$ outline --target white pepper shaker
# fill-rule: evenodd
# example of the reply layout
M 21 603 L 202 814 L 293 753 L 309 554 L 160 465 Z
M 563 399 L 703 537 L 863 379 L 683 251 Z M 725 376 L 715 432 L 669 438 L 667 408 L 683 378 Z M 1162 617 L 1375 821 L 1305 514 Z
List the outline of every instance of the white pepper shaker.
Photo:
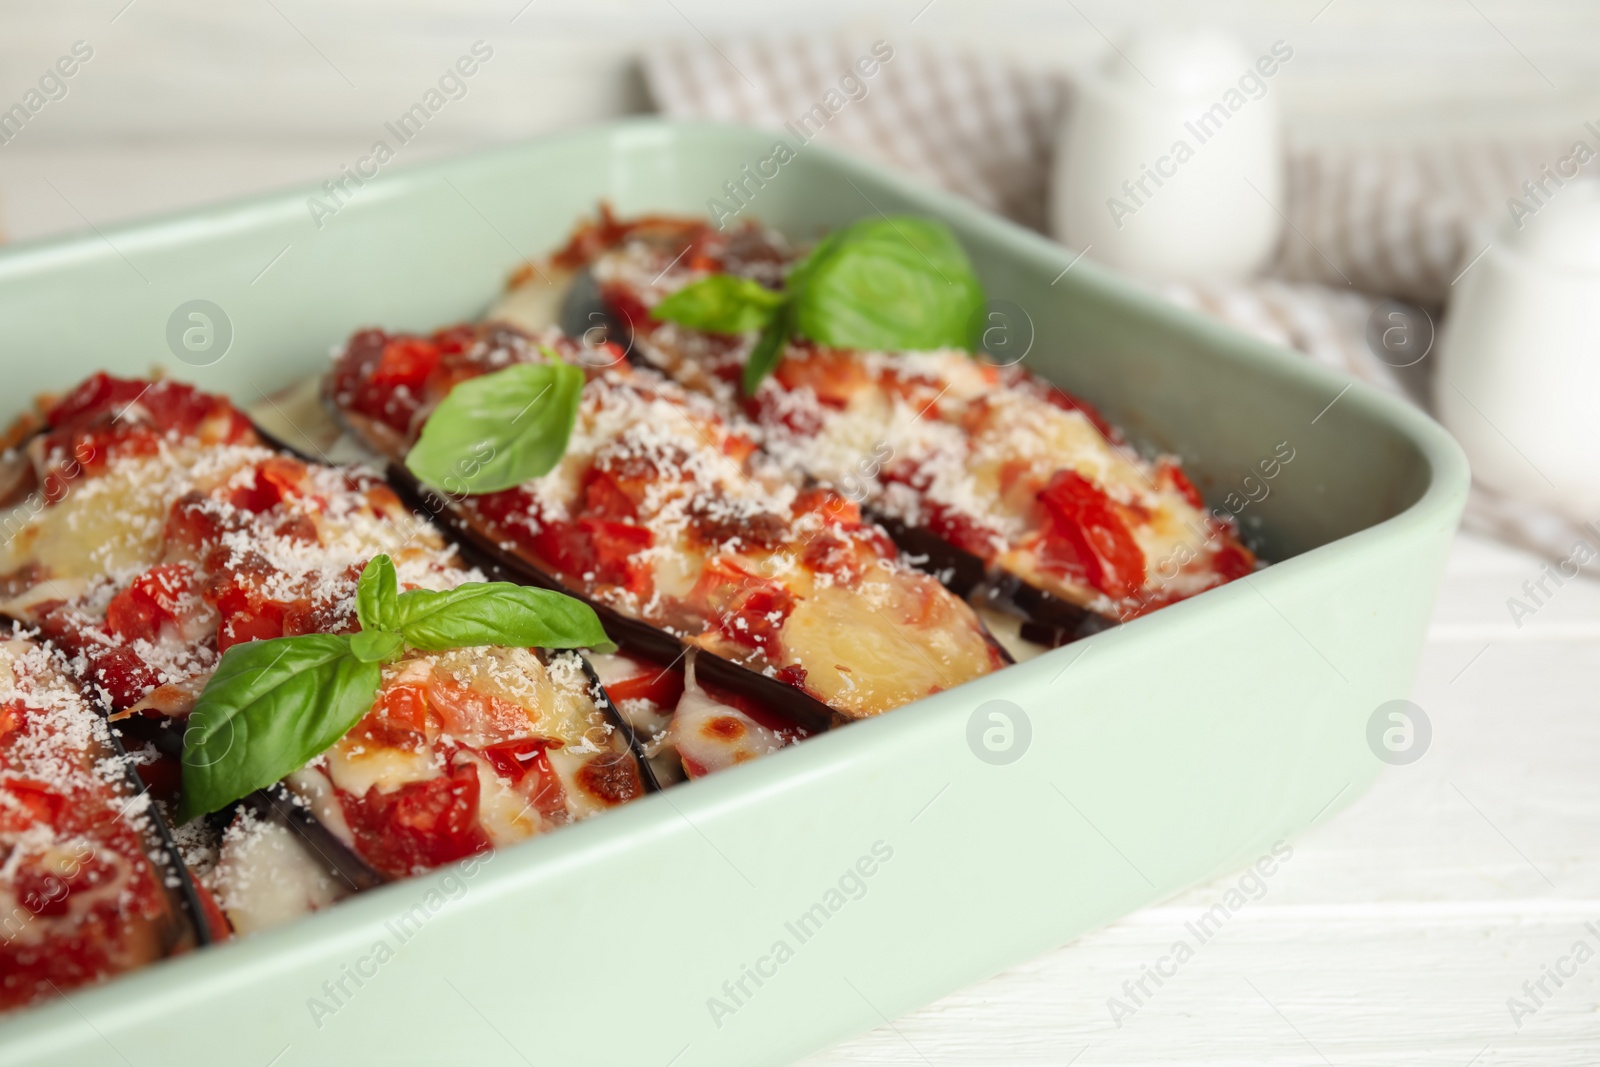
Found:
M 1264 264 L 1275 249 L 1282 230 L 1283 168 L 1275 82 L 1294 50 L 1282 40 L 1254 55 L 1220 30 L 1156 31 L 1135 36 L 1100 69 L 1079 80 L 1059 138 L 1052 184 L 1052 227 L 1056 237 L 1075 248 L 1089 248 L 1091 258 L 1149 277 L 1182 281 L 1246 277 Z
M 1600 180 L 1584 179 L 1561 186 L 1532 216 L 1506 222 L 1454 286 L 1440 340 L 1439 360 L 1433 385 L 1436 412 L 1467 452 L 1476 479 L 1488 487 L 1558 511 L 1578 521 L 1600 521 Z

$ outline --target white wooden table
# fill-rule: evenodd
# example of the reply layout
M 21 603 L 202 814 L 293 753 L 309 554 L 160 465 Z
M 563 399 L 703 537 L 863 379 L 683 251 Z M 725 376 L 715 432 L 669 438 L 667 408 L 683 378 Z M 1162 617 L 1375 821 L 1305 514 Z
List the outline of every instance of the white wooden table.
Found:
M 1431 750 L 1413 766 L 1390 768 L 1363 798 L 1299 842 L 1263 897 L 1246 908 L 1119 1028 L 1106 1003 L 1167 950 L 1186 922 L 1217 899 L 1221 884 L 1186 893 L 806 1061 L 811 1064 L 1284 1064 L 1548 1065 L 1600 1063 L 1600 956 L 1588 961 L 1518 1024 L 1508 1006 L 1582 940 L 1599 952 L 1600 860 L 1600 583 L 1573 581 L 1519 630 L 1504 603 L 1540 566 L 1535 557 L 1469 536 L 1458 538 L 1414 695 L 1435 726 Z M 33 237 L 327 176 L 474 37 L 493 39 L 499 63 L 454 117 L 417 146 L 411 162 L 646 106 L 629 56 L 651 38 L 685 33 L 688 17 L 720 34 L 904 23 L 926 0 L 818 0 L 782 11 L 722 0 L 503 3 L 489 0 L 212 5 L 196 0 L 79 0 L 43 6 L 0 0 L 0 97 L 8 105 L 76 38 L 91 39 L 98 52 L 71 92 L 0 155 L 0 211 L 11 238 Z M 1214 0 L 1206 15 L 1267 40 L 1288 26 L 1306 58 L 1286 96 L 1290 116 L 1371 126 L 1406 109 L 1418 117 L 1495 115 L 1523 123 L 1552 98 L 1520 53 L 1529 52 L 1559 81 L 1564 104 L 1593 117 L 1596 8 L 1550 0 L 1338 1 L 1311 28 L 1306 18 L 1324 4 Z M 1043 6 L 1029 0 L 943 1 L 920 15 L 916 30 L 1046 62 L 1085 57 L 1105 47 L 1098 33 L 1138 21 L 1200 17 L 1185 0 Z
M 1195 889 L 806 1061 L 809 1067 L 854 1064 L 1012 1065 L 1223 1064 L 1590 1065 L 1600 1063 L 1600 932 L 1600 866 L 1600 582 L 1572 581 L 1518 630 L 1504 603 L 1544 562 L 1536 557 L 1469 535 L 1456 539 L 1413 698 L 1433 721 L 1429 751 L 1413 765 L 1389 768 L 1358 802 L 1299 841 L 1263 897 L 1240 912 L 1133 1015 L 1115 1024 L 1106 1002 L 1157 960 L 1234 878 Z M 1574 974 L 1537 1003 L 1521 988 L 1567 957 L 1581 939 L 1595 958 L 1561 965 Z M 1512 1017 L 1512 996 L 1534 1010 Z

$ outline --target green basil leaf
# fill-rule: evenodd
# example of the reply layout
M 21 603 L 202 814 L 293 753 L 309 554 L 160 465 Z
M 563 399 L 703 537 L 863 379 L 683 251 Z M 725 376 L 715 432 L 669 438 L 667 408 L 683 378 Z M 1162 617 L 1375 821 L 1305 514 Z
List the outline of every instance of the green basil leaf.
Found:
M 761 383 L 776 367 L 781 360 L 784 349 L 792 330 L 793 314 L 791 308 L 786 306 L 780 310 L 778 314 L 763 332 L 752 349 L 743 367 L 742 378 L 743 390 L 747 396 L 753 396 Z
M 358 582 L 356 599 L 357 617 L 364 632 L 391 629 L 384 620 L 392 611 L 399 594 L 397 574 L 391 559 L 387 554 L 380 554 L 371 559 L 363 570 Z
M 352 656 L 364 663 L 384 664 L 399 659 L 404 650 L 405 644 L 404 638 L 400 634 L 384 630 L 364 630 L 350 636 L 350 648 Z
M 447 591 L 412 590 L 399 595 L 392 624 L 409 646 L 426 652 L 485 645 L 528 648 L 591 648 L 597 651 L 614 651 L 616 647 L 608 638 L 592 608 L 577 599 L 553 591 L 500 582 L 466 584 Z
M 983 306 L 984 293 L 959 242 L 944 224 L 917 217 L 901 216 L 864 220 L 830 236 L 789 274 L 795 332 L 829 346 L 872 350 L 907 351 L 969 347 L 972 322 Z
M 790 295 L 803 289 L 815 264 L 829 258 L 850 228 L 829 232 L 815 245 L 810 253 L 802 258 L 791 267 L 786 278 L 785 288 Z
M 349 636 L 317 634 L 242 643 L 229 648 L 191 713 L 185 734 L 182 766 L 183 796 L 181 822 L 213 811 L 284 778 L 333 745 L 371 709 L 382 676 L 379 664 L 362 662 L 351 653 Z
M 514 487 L 551 471 L 563 456 L 577 417 L 585 376 L 581 367 L 557 361 L 540 364 L 519 364 L 457 384 L 428 418 L 420 438 L 405 459 L 407 468 L 421 480 L 452 495 L 476 495 Z
M 771 290 L 748 278 L 727 274 L 714 274 L 679 290 L 656 305 L 651 311 L 651 318 L 679 323 L 695 329 L 724 334 L 741 334 L 766 327 L 786 299 L 784 294 Z

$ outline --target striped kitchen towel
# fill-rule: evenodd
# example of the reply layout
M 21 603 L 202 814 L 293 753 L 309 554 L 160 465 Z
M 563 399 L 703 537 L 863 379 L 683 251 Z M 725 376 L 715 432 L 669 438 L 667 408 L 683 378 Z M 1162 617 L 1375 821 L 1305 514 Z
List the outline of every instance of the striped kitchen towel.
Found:
M 793 132 L 872 157 L 963 195 L 1026 226 L 1044 230 L 1054 138 L 1072 89 L 1068 77 L 1058 71 L 1030 70 L 949 48 L 822 38 L 687 43 L 655 50 L 643 62 L 649 88 L 661 112 L 674 117 L 714 118 Z M 1541 169 L 1555 166 L 1572 149 L 1571 138 L 1509 137 L 1383 146 L 1297 143 L 1291 130 L 1284 209 L 1289 225 L 1270 275 L 1293 281 L 1318 282 L 1430 305 L 1443 304 L 1454 279 L 1485 242 L 1477 235 L 1483 224 L 1507 217 L 1508 198 L 1525 196 L 1523 182 L 1547 182 Z
M 1388 146 L 1319 144 L 1300 141 L 1289 130 L 1284 239 L 1265 277 L 1241 283 L 1163 283 L 1154 287 L 1168 298 L 1425 406 L 1431 360 L 1401 371 L 1375 356 L 1366 343 L 1367 321 L 1382 300 L 1399 299 L 1428 307 L 1435 320 L 1456 278 L 1483 252 L 1486 226 L 1506 217 L 1509 198 L 1525 196 L 1524 182 L 1539 183 L 1573 148 L 1570 138 L 1508 137 Z M 659 109 L 671 117 L 719 119 L 772 129 L 868 156 L 968 198 L 1023 225 L 1044 230 L 1056 133 L 1073 91 L 1069 74 L 1019 67 L 957 48 L 826 37 L 790 39 L 690 40 L 654 49 L 642 60 L 648 86 Z M 1559 560 L 1583 535 L 1578 525 L 1475 486 L 1465 525 Z

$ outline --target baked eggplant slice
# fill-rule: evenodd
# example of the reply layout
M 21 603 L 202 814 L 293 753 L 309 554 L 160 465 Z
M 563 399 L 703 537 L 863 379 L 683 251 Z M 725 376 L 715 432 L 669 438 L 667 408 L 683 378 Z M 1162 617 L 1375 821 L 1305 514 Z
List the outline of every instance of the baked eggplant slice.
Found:
M 580 658 L 570 651 L 541 657 L 528 649 L 471 648 L 411 655 L 387 666 L 373 710 L 324 754 L 288 777 L 287 785 L 308 811 L 348 849 L 385 878 L 403 877 L 525 839 L 640 797 L 645 783 L 624 736 L 607 719 Z
M 339 895 L 524 838 L 634 799 L 656 784 L 631 748 L 632 734 L 575 652 L 545 652 L 473 636 L 485 627 L 476 617 L 441 632 L 449 595 L 493 591 L 499 614 L 527 600 L 517 586 L 495 590 L 373 473 L 309 463 L 266 447 L 228 402 L 173 383 L 128 382 L 96 376 L 51 409 L 33 457 L 48 469 L 63 456 L 81 457 L 59 497 L 26 520 L 13 573 L 21 587 L 0 609 L 35 627 L 65 653 L 123 730 L 168 758 L 235 651 L 261 641 L 374 636 L 389 640 L 370 662 L 382 667 L 347 733 L 285 765 L 286 787 L 255 794 L 226 819 L 215 885 L 230 916 L 282 914 L 282 902 L 239 902 L 253 859 L 270 855 L 290 830 L 297 849 L 318 858 Z M 391 631 L 364 635 L 357 590 L 373 559 L 385 560 L 395 603 L 415 593 L 430 596 L 432 630 L 419 648 L 401 622 Z M 60 508 L 97 522 L 112 562 L 99 550 L 43 553 L 47 533 L 64 528 Z M 196 809 L 186 753 L 183 804 Z M 275 743 L 259 723 L 250 747 Z M 126 502 L 121 523 L 98 509 Z M 314 902 L 330 895 L 312 885 L 304 895 Z M 261 919 L 234 920 L 237 927 L 260 928 Z
M 210 940 L 198 901 L 147 795 L 129 781 L 128 765 L 102 715 L 92 708 L 52 651 L 29 639 L 13 635 L 0 642 L 0 858 L 0 1010 L 9 1010 L 130 971 Z
M 889 538 L 835 491 L 807 486 L 759 452 L 744 419 L 648 370 L 629 367 L 613 349 L 609 367 L 571 340 L 551 333 L 542 343 L 508 327 L 458 326 L 427 337 L 363 331 L 349 341 L 329 378 L 328 397 L 358 437 L 390 459 L 392 481 L 458 530 L 466 541 L 533 581 L 590 601 L 616 640 L 669 664 L 687 647 L 698 648 L 701 677 L 745 695 L 809 730 L 871 716 L 988 673 L 1009 662 L 970 608 L 928 576 L 904 564 Z M 430 442 L 463 431 L 473 452 L 453 460 L 429 490 L 407 472 L 421 453 L 439 454 Z M 501 416 L 440 416 L 485 401 L 509 406 Z M 527 478 L 508 473 L 540 448 L 551 465 Z M 570 430 L 552 446 L 545 435 L 564 417 Z M 511 480 L 486 489 L 483 474 Z M 538 385 L 560 380 L 555 394 Z
M 950 346 L 933 351 L 866 350 L 812 341 L 800 331 L 771 338 L 770 371 L 752 391 L 746 366 L 766 335 L 754 329 L 723 333 L 682 322 L 717 318 L 740 325 L 724 308 L 662 304 L 692 288 L 725 298 L 752 284 L 777 300 L 803 260 L 779 234 L 750 223 L 720 231 L 704 219 L 650 217 L 626 223 L 603 211 L 599 220 L 581 227 L 550 265 L 572 280 L 562 321 L 600 317 L 631 358 L 717 400 L 723 411 L 741 410 L 756 426 L 759 444 L 789 469 L 827 484 L 857 502 L 914 558 L 975 604 L 1001 609 L 1024 620 L 1026 636 L 1049 645 L 1080 637 L 1252 572 L 1256 562 L 1225 513 L 1210 513 L 1175 457 L 1144 458 L 1090 405 L 1024 370 Z M 543 304 L 521 295 L 541 283 L 525 276 L 490 313 L 490 319 L 536 329 Z M 843 284 L 847 272 L 835 270 L 829 284 Z M 704 283 L 731 279 L 724 291 Z

